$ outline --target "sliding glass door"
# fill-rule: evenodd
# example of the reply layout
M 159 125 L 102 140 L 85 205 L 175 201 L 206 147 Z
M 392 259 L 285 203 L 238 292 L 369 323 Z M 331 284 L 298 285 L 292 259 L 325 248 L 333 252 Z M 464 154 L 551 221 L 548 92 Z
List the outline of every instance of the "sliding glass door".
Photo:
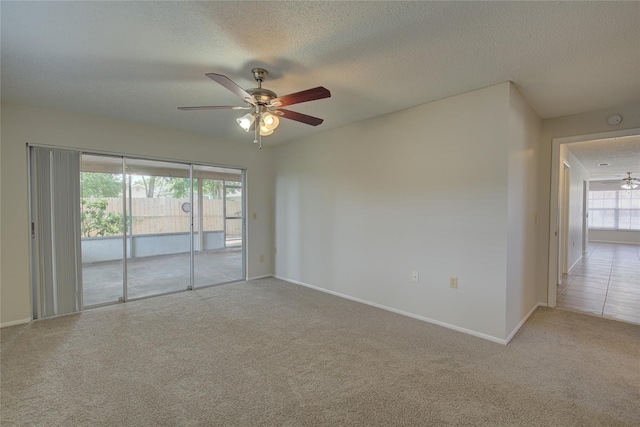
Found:
M 34 312 L 47 316 L 95 306 L 241 280 L 245 278 L 243 242 L 244 238 L 244 170 L 238 169 L 199 165 L 61 150 L 32 148 L 32 174 L 31 178 L 33 230 Z M 56 289 L 55 269 L 66 274 L 64 280 L 73 284 L 69 291 Z M 77 248 L 67 254 L 56 252 L 56 244 L 62 248 L 70 247 L 67 243 L 77 240 Z M 71 281 L 65 278 L 74 272 L 62 269 L 67 265 L 77 265 L 77 280 Z M 76 303 L 58 309 L 58 300 L 65 302 L 75 298 Z M 66 205 L 72 212 L 77 205 L 77 211 L 70 215 L 63 209 Z M 66 190 L 76 185 L 73 194 Z
M 194 286 L 205 286 L 240 280 L 244 279 L 243 252 L 242 238 L 244 234 L 242 193 L 243 177 L 241 170 L 206 166 L 193 166 L 196 181 L 194 187 L 194 199 L 196 207 L 194 211 L 194 236 L 196 242 L 194 246 Z M 232 188 L 237 190 L 233 194 L 233 200 L 226 196 Z M 237 222 L 230 224 L 230 220 Z
M 127 263 L 127 292 L 130 299 L 184 290 L 190 286 L 191 227 L 190 190 L 190 166 L 185 164 L 135 159 L 125 159 L 127 179 L 127 200 L 130 223 L 128 237 L 129 247 Z
M 91 306 L 116 302 L 124 299 L 124 266 L 125 250 L 124 231 L 126 216 L 124 199 L 125 183 L 122 158 L 82 154 L 81 159 L 80 183 L 81 187 L 81 225 L 82 269 L 84 306 Z

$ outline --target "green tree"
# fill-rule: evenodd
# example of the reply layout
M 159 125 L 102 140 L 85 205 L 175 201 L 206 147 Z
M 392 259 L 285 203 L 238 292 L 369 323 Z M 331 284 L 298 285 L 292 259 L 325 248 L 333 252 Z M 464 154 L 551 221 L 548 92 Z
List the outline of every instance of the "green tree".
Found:
M 142 181 L 146 191 L 146 198 L 153 198 L 157 195 L 162 195 L 166 188 L 171 188 L 174 184 L 174 182 L 184 180 L 184 178 L 177 178 L 156 176 L 152 176 L 140 175 Z
M 119 197 L 122 192 L 122 176 L 119 174 L 99 173 L 93 172 L 81 172 L 81 193 L 83 198 L 108 198 Z
M 203 195 L 210 195 L 215 199 L 221 199 L 224 186 L 224 180 L 218 180 L 204 179 L 203 184 Z M 176 179 L 168 185 L 174 198 L 184 198 L 189 197 L 189 179 Z M 197 179 L 193 179 L 193 188 L 194 194 L 197 194 L 197 187 L 198 189 Z
M 110 212 L 105 212 L 109 202 L 104 199 L 91 200 L 82 198 L 81 201 L 81 232 L 83 237 L 93 237 L 118 235 L 122 234 L 122 214 Z

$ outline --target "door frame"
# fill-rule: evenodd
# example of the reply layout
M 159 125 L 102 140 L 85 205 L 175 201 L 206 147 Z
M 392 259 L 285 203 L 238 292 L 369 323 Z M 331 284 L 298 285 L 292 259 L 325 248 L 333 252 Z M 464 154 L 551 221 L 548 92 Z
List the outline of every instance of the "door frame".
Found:
M 567 137 L 552 138 L 552 154 L 550 195 L 548 241 L 547 296 L 547 305 L 552 308 L 556 306 L 557 294 L 557 283 L 559 264 L 558 260 L 559 244 L 560 243 L 558 234 L 559 222 L 559 210 L 560 202 L 559 198 L 560 174 L 562 165 L 560 161 L 560 145 L 565 144 L 579 142 L 584 142 L 603 139 L 611 139 L 615 138 L 640 135 L 640 128 L 633 128 L 628 129 Z
M 49 144 L 27 143 L 26 148 L 28 163 L 28 189 L 30 224 L 31 224 L 34 205 L 32 198 L 32 168 L 30 152 L 31 148 L 43 148 L 63 150 L 78 152 L 80 156 L 85 155 L 107 156 L 122 159 L 123 169 L 123 184 L 122 189 L 123 195 L 127 194 L 127 183 L 125 165 L 126 159 L 134 159 L 175 163 L 189 166 L 189 177 L 193 183 L 193 166 L 199 166 L 229 169 L 240 171 L 241 179 L 239 186 L 242 190 L 242 227 L 241 276 L 237 281 L 247 280 L 248 274 L 247 254 L 248 250 L 248 234 L 246 216 L 248 202 L 247 167 L 203 162 L 202 161 L 180 160 L 154 156 L 72 147 L 65 147 Z M 131 249 L 127 247 L 127 240 L 130 236 L 126 226 L 126 219 L 129 214 L 127 207 L 131 205 L 128 199 L 123 205 L 123 248 L 125 256 L 123 263 L 123 297 L 118 301 L 92 305 L 89 308 L 94 308 L 170 294 L 193 289 L 193 260 L 194 242 L 197 237 L 193 232 L 193 216 L 191 220 L 190 232 L 191 246 L 190 261 L 190 283 L 187 289 L 133 298 L 128 298 L 127 269 L 126 259 Z M 39 307 L 38 291 L 36 281 L 36 273 L 33 268 L 38 259 L 34 253 L 33 228 L 31 234 L 29 255 L 30 259 L 30 302 L 33 319 L 37 318 Z M 201 287 L 222 285 L 229 282 L 225 282 Z M 191 207 L 194 204 L 193 191 L 191 197 Z M 85 307 L 81 300 L 81 312 Z
M 583 255 L 587 253 L 588 249 L 588 214 L 589 186 L 589 182 L 583 179 L 583 198 L 582 225 L 582 251 Z
M 560 185 L 563 191 L 559 192 L 558 227 L 558 241 L 560 246 L 558 250 L 558 271 L 557 284 L 561 283 L 563 274 L 568 274 L 569 264 L 569 252 L 568 248 L 569 236 L 570 198 L 571 174 L 571 167 L 567 162 L 563 162 L 562 175 L 561 179 L 562 181 Z

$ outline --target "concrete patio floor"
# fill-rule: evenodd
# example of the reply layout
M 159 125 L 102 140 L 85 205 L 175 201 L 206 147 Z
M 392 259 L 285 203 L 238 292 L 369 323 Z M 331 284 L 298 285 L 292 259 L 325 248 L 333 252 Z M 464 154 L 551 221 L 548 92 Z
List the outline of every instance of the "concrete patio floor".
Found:
M 189 286 L 189 253 L 148 257 L 128 260 L 127 269 L 128 298 L 131 299 L 184 290 Z M 83 301 L 85 307 L 101 304 L 117 302 L 123 295 L 123 268 L 122 261 L 109 261 L 82 265 L 83 282 Z M 194 288 L 201 287 L 243 279 L 242 264 L 242 252 L 240 247 L 221 250 L 204 252 L 195 252 L 194 257 Z

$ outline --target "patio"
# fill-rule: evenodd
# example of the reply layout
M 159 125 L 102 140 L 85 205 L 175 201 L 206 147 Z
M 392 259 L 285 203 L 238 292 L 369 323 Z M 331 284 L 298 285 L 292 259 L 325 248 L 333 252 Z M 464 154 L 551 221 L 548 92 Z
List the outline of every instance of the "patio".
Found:
M 128 299 L 138 298 L 188 289 L 190 272 L 189 253 L 165 255 L 129 259 L 127 265 L 127 273 Z M 117 302 L 123 295 L 123 269 L 122 260 L 82 264 L 83 284 L 83 295 L 84 307 L 89 307 L 94 305 Z M 243 278 L 242 265 L 242 251 L 240 247 L 194 253 L 194 288 L 240 280 Z

